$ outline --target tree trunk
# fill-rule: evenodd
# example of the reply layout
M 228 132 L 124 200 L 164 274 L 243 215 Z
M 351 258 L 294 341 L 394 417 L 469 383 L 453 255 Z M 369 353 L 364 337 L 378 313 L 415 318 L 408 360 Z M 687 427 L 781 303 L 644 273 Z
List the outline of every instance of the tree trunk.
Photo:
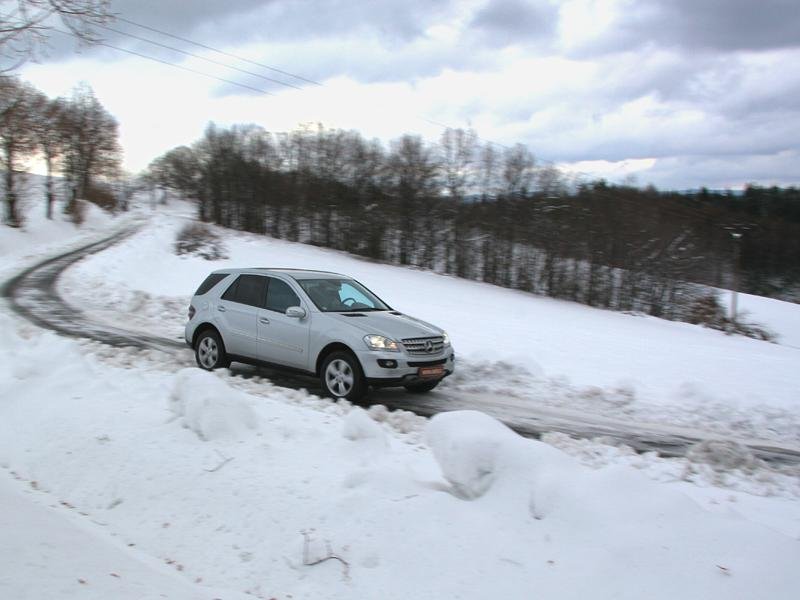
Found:
M 17 201 L 16 192 L 14 188 L 14 171 L 13 167 L 15 163 L 15 152 L 13 145 L 6 143 L 4 148 L 5 152 L 5 180 L 6 202 L 6 223 L 12 227 L 17 227 L 20 225 L 17 212 Z
M 46 178 L 46 219 L 52 220 L 54 198 L 52 176 L 52 160 L 49 154 L 45 156 L 47 173 Z

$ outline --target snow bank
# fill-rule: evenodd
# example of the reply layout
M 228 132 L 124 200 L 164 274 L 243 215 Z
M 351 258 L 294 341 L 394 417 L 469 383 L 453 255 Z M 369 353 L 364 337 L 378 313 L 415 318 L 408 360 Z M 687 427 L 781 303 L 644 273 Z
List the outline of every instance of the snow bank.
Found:
M 455 496 L 464 500 L 478 500 L 505 514 L 522 519 L 546 520 L 552 518 L 563 524 L 603 529 L 610 535 L 619 535 L 618 543 L 623 544 L 631 526 L 641 528 L 641 536 L 660 538 L 662 529 L 691 530 L 701 539 L 715 535 L 711 530 L 724 525 L 714 522 L 696 529 L 707 518 L 706 513 L 685 495 L 673 492 L 648 480 L 638 471 L 626 466 L 613 466 L 589 470 L 563 452 L 545 443 L 522 438 L 499 422 L 479 412 L 457 411 L 435 415 L 426 431 L 426 439 L 445 478 Z M 736 448 L 726 444 L 705 444 L 694 451 L 715 455 L 718 462 L 741 467 L 746 460 Z
M 246 395 L 229 387 L 212 373 L 196 368 L 185 368 L 176 375 L 173 389 L 169 397 L 169 407 L 176 417 L 180 418 L 183 426 L 195 432 L 201 440 L 207 441 L 230 437 L 240 437 L 247 432 L 258 428 L 258 419 Z
M 729 600 L 759 598 L 794 600 L 800 581 L 798 540 L 737 516 L 727 500 L 714 514 L 670 486 L 646 481 L 632 467 L 587 469 L 545 444 L 520 438 L 489 417 L 475 412 L 442 414 L 431 421 L 425 434 L 433 450 L 390 436 L 391 413 L 377 407 L 366 413 L 341 401 L 311 410 L 296 403 L 302 393 L 264 384 L 267 394 L 257 398 L 232 387 L 233 378 L 192 368 L 173 373 L 128 365 L 119 369 L 93 357 L 88 345 L 61 339 L 59 365 L 43 351 L 57 336 L 33 333 L 28 342 L 49 366 L 19 385 L 19 379 L 0 380 L 0 476 L 13 475 L 13 484 L 94 527 L 91 535 L 101 539 L 83 554 L 111 560 L 89 564 L 70 560 L 70 530 L 58 530 L 50 540 L 59 553 L 37 544 L 41 532 L 29 518 L 11 541 L 48 568 L 10 571 L 11 590 L 54 589 L 64 583 L 60 575 L 76 570 L 72 586 L 81 593 L 103 576 L 113 585 L 147 578 L 161 594 L 179 598 L 165 580 L 138 574 L 131 563 L 104 552 L 102 541 L 117 541 L 128 554 L 171 569 L 197 592 L 189 597 L 324 598 L 334 600 L 361 598 L 440 600 L 444 598 L 524 600 L 534 595 L 555 600 L 581 598 Z M 770 507 L 771 518 L 788 531 L 798 512 L 797 503 L 783 500 Z M 175 436 L 176 424 L 163 422 L 167 402 L 174 416 L 202 438 L 234 442 L 200 444 L 193 432 Z M 25 359 L 12 350 L 22 339 L 13 333 L 0 341 L 10 369 Z M 0 494 L 0 512 L 20 516 L 13 501 Z M 269 426 L 269 436 L 252 432 Z
M 426 441 L 431 448 L 444 476 L 457 496 L 466 499 L 475 499 L 485 495 L 495 499 L 511 510 L 519 509 L 540 520 L 552 509 L 561 490 L 555 482 L 579 471 L 580 467 L 574 459 L 547 444 L 522 438 L 498 421 L 482 413 L 474 411 L 456 411 L 435 415 L 426 430 Z
M 342 434 L 346 439 L 353 441 L 373 441 L 385 446 L 388 442 L 385 433 L 378 423 L 364 410 L 358 407 L 354 407 L 346 416 L 343 421 Z

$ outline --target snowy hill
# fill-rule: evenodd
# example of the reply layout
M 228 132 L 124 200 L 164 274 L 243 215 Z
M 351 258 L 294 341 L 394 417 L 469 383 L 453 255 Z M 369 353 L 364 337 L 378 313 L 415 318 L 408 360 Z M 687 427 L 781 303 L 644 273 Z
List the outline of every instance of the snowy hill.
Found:
M 462 365 L 446 385 L 464 390 L 520 398 L 535 403 L 587 411 L 602 415 L 712 428 L 741 436 L 766 437 L 800 445 L 800 387 L 796 369 L 800 356 L 800 306 L 766 299 L 746 299 L 742 305 L 755 308 L 752 319 L 765 319 L 789 344 L 774 344 L 723 333 L 698 326 L 612 312 L 428 272 L 373 263 L 340 252 L 220 229 L 229 258 L 217 261 L 174 255 L 175 235 L 194 214 L 192 207 L 175 203 L 157 216 L 146 230 L 123 243 L 81 263 L 67 273 L 60 287 L 70 302 L 114 324 L 123 320 L 140 328 L 181 340 L 186 308 L 192 292 L 211 270 L 224 267 L 269 266 L 330 270 L 354 276 L 397 309 L 441 326 L 449 332 Z
M 260 380 L 182 368 L 179 358 L 63 338 L 22 321 L 2 308 L 0 387 L 0 523 L 0 591 L 8 598 L 431 598 L 762 598 L 793 599 L 800 584 L 800 487 L 797 470 L 771 468 L 731 457 L 708 465 L 635 454 L 624 448 L 551 438 L 581 458 L 571 457 L 549 444 L 522 439 L 489 417 L 475 412 L 444 413 L 431 420 L 375 406 L 366 411 Z M 152 218 L 140 234 L 71 268 L 62 280 L 63 293 L 95 318 L 172 337 L 180 335 L 188 297 L 209 270 L 230 265 L 298 266 L 335 270 L 356 276 L 397 308 L 449 328 L 464 372 L 444 386 L 448 394 L 475 392 L 499 400 L 514 394 L 517 400 L 627 418 L 686 423 L 791 441 L 798 440 L 798 348 L 734 337 L 693 326 L 607 312 L 423 272 L 368 263 L 339 253 L 242 234 L 224 234 L 229 260 L 212 262 L 173 255 L 175 233 L 192 213 L 179 203 Z M 59 246 L 72 246 L 148 215 L 147 211 L 115 219 L 99 216 L 94 229 L 77 231 L 69 224 L 55 224 L 54 234 L 0 231 L 2 279 Z M 783 317 L 768 307 L 779 333 L 797 326 L 788 307 Z

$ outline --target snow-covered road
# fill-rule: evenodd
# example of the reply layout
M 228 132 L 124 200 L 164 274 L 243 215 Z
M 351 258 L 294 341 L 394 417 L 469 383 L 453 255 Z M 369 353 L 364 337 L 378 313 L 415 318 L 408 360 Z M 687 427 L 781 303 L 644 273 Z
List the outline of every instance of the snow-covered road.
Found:
M 381 404 L 391 409 L 400 409 L 427 416 L 454 410 L 479 410 L 497 418 L 522 435 L 539 438 L 543 433 L 556 432 L 587 439 L 602 438 L 627 445 L 641 452 L 653 451 L 668 457 L 683 456 L 692 448 L 703 442 L 715 441 L 731 444 L 730 437 L 696 429 L 602 417 L 575 410 L 539 406 L 523 399 L 493 394 L 440 390 L 425 396 L 409 394 L 402 390 L 387 389 L 373 391 L 366 402 L 371 405 Z M 88 256 L 101 252 L 137 233 L 143 225 L 134 223 L 100 240 L 43 261 L 11 278 L 2 288 L 2 293 L 16 312 L 38 325 L 72 337 L 89 339 L 117 347 L 130 347 L 163 352 L 165 361 L 173 362 L 176 369 L 192 365 L 192 358 L 183 341 L 114 326 L 92 318 L 91 314 L 65 301 L 58 291 L 58 281 L 65 270 Z M 745 446 L 759 459 L 778 464 L 800 464 L 800 448 L 780 444 L 767 440 L 741 438 L 732 443 Z M 245 378 L 260 376 L 287 387 L 322 393 L 315 379 L 292 377 L 275 371 L 236 364 L 232 372 Z

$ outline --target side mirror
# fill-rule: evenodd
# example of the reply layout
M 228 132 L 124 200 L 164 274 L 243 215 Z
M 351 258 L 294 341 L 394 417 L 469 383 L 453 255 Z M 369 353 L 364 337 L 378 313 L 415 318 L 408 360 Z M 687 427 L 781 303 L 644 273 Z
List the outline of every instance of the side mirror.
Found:
M 293 318 L 301 319 L 305 318 L 307 313 L 302 307 L 298 306 L 293 306 L 287 308 L 285 312 L 286 316 Z

